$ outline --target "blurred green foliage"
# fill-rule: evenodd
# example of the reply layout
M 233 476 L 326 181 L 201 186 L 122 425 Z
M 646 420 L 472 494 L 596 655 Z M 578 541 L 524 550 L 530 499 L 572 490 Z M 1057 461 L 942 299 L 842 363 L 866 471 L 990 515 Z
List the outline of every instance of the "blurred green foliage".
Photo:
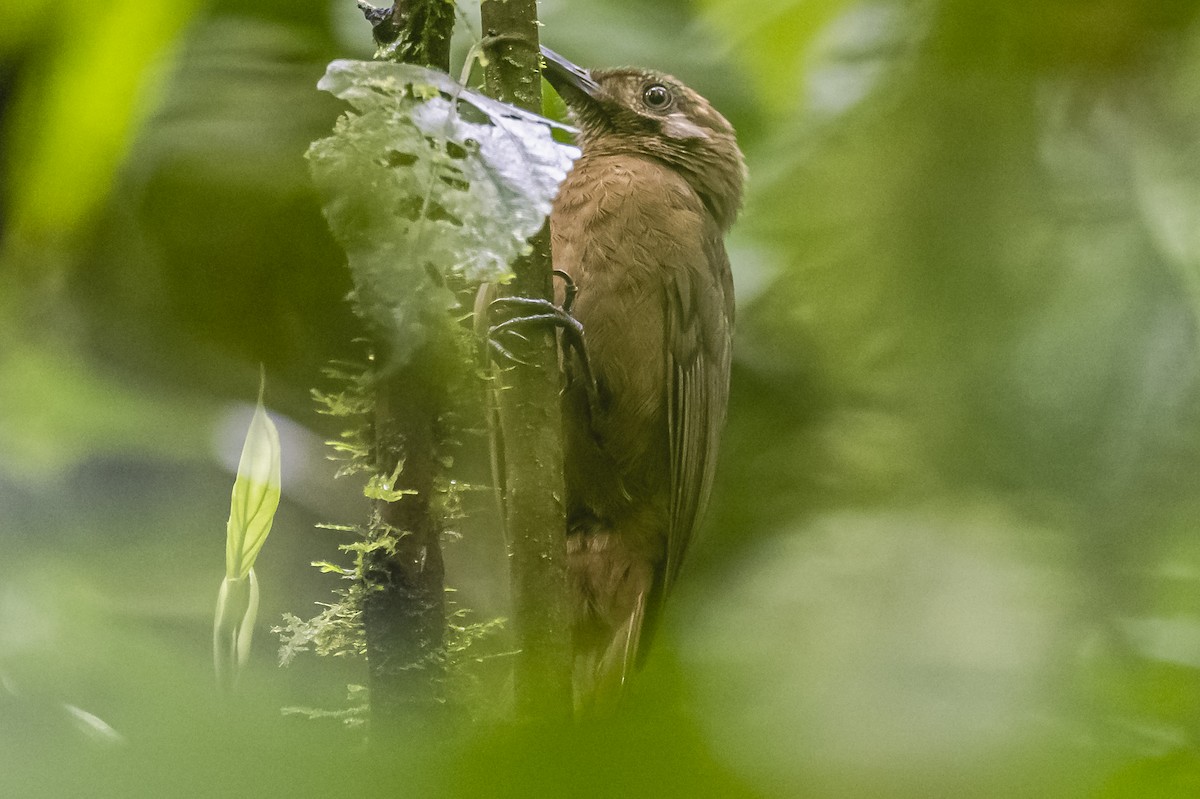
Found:
M 12 147 L 7 151 L 13 235 L 39 241 L 74 228 L 103 198 L 160 77 L 156 64 L 190 18 L 194 2 L 155 6 L 135 0 L 121 0 L 103 5 L 81 27 L 79 35 L 59 35 L 54 51 L 26 73 L 14 102 L 11 123 Z M 48 7 L 39 10 L 43 20 L 54 11 Z
M 0 736 L 10 757 L 0 781 L 5 795 L 235 795 L 252 783 L 259 793 L 565 796 L 1193 796 L 1200 776 L 1200 581 L 1197 327 L 1200 293 L 1200 5 L 1182 0 L 851 0 L 544 1 L 545 41 L 581 64 L 639 63 L 670 70 L 713 99 L 737 126 L 751 166 L 750 198 L 730 243 L 740 298 L 734 395 L 711 522 L 686 569 L 657 648 L 621 716 L 596 727 L 517 730 L 495 720 L 436 741 L 408 740 L 388 768 L 369 770 L 354 731 L 278 713 L 281 706 L 339 707 L 357 665 L 305 656 L 280 671 L 262 646 L 244 677 L 238 710 L 216 703 L 207 654 L 211 590 L 221 570 L 223 508 L 245 417 L 228 422 L 233 403 L 253 397 L 258 361 L 266 365 L 287 451 L 281 512 L 256 568 L 269 585 L 261 625 L 327 600 L 337 576 L 316 574 L 310 560 L 336 560 L 337 534 L 310 529 L 315 521 L 357 523 L 365 516 L 356 486 L 333 483 L 317 441 L 339 431 L 308 399 L 331 358 L 361 358 L 343 254 L 329 236 L 301 155 L 330 130 L 341 106 L 314 88 L 329 59 L 370 55 L 367 31 L 351 4 L 226 1 L 155 5 L 132 0 L 97 6 L 82 19 L 31 1 L 0 8 L 0 542 Z M 466 522 L 447 551 L 459 601 L 485 618 L 505 613 L 502 546 L 486 525 Z M 99 716 L 126 739 L 115 748 L 75 729 L 64 702 Z M 480 695 L 504 693 L 503 658 L 479 664 Z M 474 480 L 486 470 L 466 440 L 458 465 Z

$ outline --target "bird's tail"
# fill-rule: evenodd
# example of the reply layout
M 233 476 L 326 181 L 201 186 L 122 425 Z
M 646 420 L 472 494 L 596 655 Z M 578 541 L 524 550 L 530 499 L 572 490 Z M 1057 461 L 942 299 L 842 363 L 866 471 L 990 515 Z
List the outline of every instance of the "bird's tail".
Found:
M 574 604 L 573 610 L 574 692 L 576 712 L 580 716 L 606 715 L 615 708 L 630 677 L 640 664 L 660 601 L 654 588 L 660 582 L 652 546 L 647 537 L 634 534 L 627 528 L 619 532 L 594 520 L 575 523 L 568 539 L 568 567 Z
M 627 681 L 639 663 L 643 627 L 645 622 L 646 593 L 638 594 L 630 615 L 616 628 L 598 624 L 593 618 L 576 625 L 574 645 L 574 699 L 576 716 L 583 718 L 610 715 L 618 705 Z

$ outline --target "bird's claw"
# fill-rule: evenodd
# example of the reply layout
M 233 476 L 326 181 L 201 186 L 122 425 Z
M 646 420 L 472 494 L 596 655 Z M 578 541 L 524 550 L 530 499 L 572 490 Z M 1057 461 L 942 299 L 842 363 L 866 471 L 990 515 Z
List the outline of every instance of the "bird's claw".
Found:
M 522 297 L 500 297 L 490 302 L 487 307 L 489 316 L 495 312 L 515 314 L 487 328 L 487 335 L 491 351 L 507 362 L 529 366 L 528 362 L 518 357 L 500 341 L 505 337 L 514 337 L 528 344 L 529 338 L 520 331 L 524 328 L 548 326 L 563 331 L 562 343 L 576 353 L 582 373 L 590 407 L 598 408 L 599 394 L 597 384 L 593 375 L 584 340 L 584 327 L 570 312 L 578 290 L 573 280 L 564 272 L 555 269 L 555 274 L 563 278 L 567 283 L 563 306 L 559 306 L 546 299 Z
M 562 310 L 569 315 L 572 311 L 573 305 L 578 292 L 578 287 L 575 281 L 567 272 L 558 269 L 554 269 L 551 274 L 563 280 L 565 284 L 564 295 L 564 300 L 562 306 Z
M 497 343 L 510 336 L 528 344 L 530 339 L 523 331 L 534 327 L 563 329 L 570 345 L 582 347 L 583 328 L 581 324 L 564 309 L 545 299 L 518 297 L 501 297 L 492 301 L 487 308 L 489 315 L 505 315 L 504 320 L 487 327 L 487 336 L 495 351 L 502 353 L 506 360 L 515 360 L 507 348 Z
M 529 310 L 535 309 L 541 312 L 509 318 L 489 328 L 489 335 L 511 334 L 528 342 L 528 338 L 519 332 L 519 328 L 540 324 L 544 324 L 570 331 L 569 335 L 583 337 L 583 329 L 581 323 L 564 310 L 550 304 L 533 306 L 527 306 L 522 303 L 513 302 L 512 306 Z M 543 301 L 512 297 L 499 299 L 493 302 L 493 306 L 506 300 L 515 300 L 536 303 L 547 302 Z
M 495 339 L 489 339 L 489 346 L 492 351 L 502 359 L 508 362 L 525 366 L 532 366 L 531 363 L 518 357 Z

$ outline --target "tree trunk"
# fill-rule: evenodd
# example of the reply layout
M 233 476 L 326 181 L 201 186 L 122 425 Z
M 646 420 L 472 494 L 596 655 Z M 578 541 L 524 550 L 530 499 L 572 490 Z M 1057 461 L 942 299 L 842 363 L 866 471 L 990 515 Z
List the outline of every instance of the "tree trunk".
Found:
M 365 584 L 363 615 L 367 652 L 371 734 L 374 739 L 389 738 L 402 729 L 433 722 L 442 712 L 446 622 L 444 588 L 444 567 L 441 549 L 442 520 L 436 514 L 432 500 L 435 478 L 442 467 L 438 456 L 439 422 L 448 400 L 449 365 L 458 357 L 442 326 L 434 322 L 428 331 L 429 339 L 403 364 L 393 364 L 387 350 L 377 352 L 374 428 L 375 464 L 379 476 L 397 475 L 391 490 L 404 493 L 392 501 L 377 500 L 369 532 L 370 541 L 383 545 L 364 554 L 363 577 Z M 449 71 L 449 44 L 454 24 L 454 4 L 445 0 L 397 0 L 391 8 L 367 11 L 377 42 L 390 45 L 389 55 L 395 60 Z

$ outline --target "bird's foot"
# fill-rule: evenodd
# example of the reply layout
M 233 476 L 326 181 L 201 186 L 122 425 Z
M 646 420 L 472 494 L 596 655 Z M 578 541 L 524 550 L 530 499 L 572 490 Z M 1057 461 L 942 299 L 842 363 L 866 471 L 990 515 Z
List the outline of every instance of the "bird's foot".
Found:
M 581 323 L 570 314 L 579 289 L 569 274 L 561 270 L 553 270 L 553 274 L 565 282 L 564 303 L 559 307 L 547 299 L 519 297 L 499 297 L 488 302 L 486 306 L 488 343 L 492 351 L 505 361 L 527 365 L 526 361 L 519 358 L 502 342 L 502 338 L 510 337 L 519 341 L 528 342 L 528 337 L 521 331 L 534 327 L 548 327 L 562 329 L 568 345 L 577 350 L 585 361 L 586 352 L 583 346 L 583 329 Z M 500 323 L 490 324 L 496 316 L 506 316 Z
M 522 344 L 512 345 L 511 341 L 530 343 L 526 332 L 532 329 L 547 328 L 562 330 L 562 345 L 576 354 L 591 407 L 597 407 L 599 392 L 591 368 L 584 339 L 584 326 L 570 313 L 579 289 L 566 272 L 555 270 L 554 274 L 565 280 L 566 286 L 563 305 L 559 306 L 546 299 L 522 297 L 501 297 L 491 301 L 487 306 L 489 321 L 499 316 L 504 319 L 487 327 L 487 341 L 491 352 L 501 360 L 515 364 L 530 365 L 512 351 Z

